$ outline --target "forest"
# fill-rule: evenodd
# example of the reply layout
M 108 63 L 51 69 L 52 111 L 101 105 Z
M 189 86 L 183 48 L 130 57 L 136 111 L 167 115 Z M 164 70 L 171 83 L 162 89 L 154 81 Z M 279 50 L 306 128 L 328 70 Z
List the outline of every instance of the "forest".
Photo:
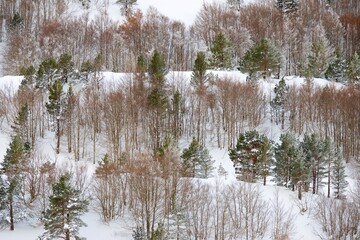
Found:
M 149 240 L 182 239 L 247 239 L 264 239 L 283 240 L 299 238 L 296 217 L 305 215 L 316 227 L 314 235 L 319 239 L 354 240 L 360 238 L 360 56 L 360 3 L 356 0 L 278 0 L 203 2 L 192 25 L 188 26 L 161 13 L 153 6 L 143 13 L 138 7 L 142 1 L 130 0 L 0 0 L 0 41 L 2 76 L 11 75 L 19 87 L 13 88 L 0 84 L 0 143 L 4 156 L 0 161 L 0 239 L 6 228 L 16 232 L 18 223 L 33 219 L 40 228 L 38 239 L 80 239 L 79 230 L 86 226 L 86 219 L 81 217 L 85 212 L 94 211 L 104 224 L 126 219 L 132 224 L 124 239 Z M 284 206 L 283 189 L 294 198 L 295 211 Z M 279 187 L 268 202 L 262 192 L 267 185 Z M 226 152 L 228 162 L 213 156 L 214 151 Z M 119 8 L 116 17 L 109 13 L 109 8 Z

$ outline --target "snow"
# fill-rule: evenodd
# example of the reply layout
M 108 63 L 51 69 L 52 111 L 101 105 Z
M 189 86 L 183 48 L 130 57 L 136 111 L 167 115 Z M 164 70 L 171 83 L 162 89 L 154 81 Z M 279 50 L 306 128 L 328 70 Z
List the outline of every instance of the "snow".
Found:
M 267 200 L 269 204 L 273 201 L 276 192 L 283 203 L 285 208 L 291 210 L 296 217 L 294 231 L 294 239 L 318 239 L 315 230 L 320 228 L 310 215 L 310 211 L 302 213 L 299 207 L 315 201 L 316 196 L 308 193 L 304 193 L 304 197 L 302 202 L 298 202 L 296 193 L 283 187 L 272 186 L 269 180 L 269 184 L 263 187 L 260 183 L 256 183 L 261 191 L 264 200 Z M 131 239 L 132 232 L 135 225 L 130 215 L 125 213 L 116 220 L 107 224 L 102 222 L 97 212 L 90 206 L 90 211 L 82 217 L 83 221 L 89 226 L 80 228 L 80 235 L 90 240 L 97 239 L 99 235 L 104 239 Z M 227 149 L 218 149 L 215 143 L 210 142 L 206 144 L 214 163 L 214 170 L 210 179 L 202 180 L 214 187 L 219 180 L 224 186 L 233 183 L 237 181 L 233 164 L 229 157 Z M 12 240 L 19 239 L 26 240 L 34 239 L 43 233 L 43 229 L 38 219 L 33 221 L 16 224 L 16 230 L 12 232 L 7 229 L 0 231 L 0 239 Z M 58 155 L 55 154 L 55 138 L 54 133 L 47 133 L 45 139 L 40 140 L 37 144 L 43 152 L 56 161 L 58 165 L 66 167 L 73 165 L 72 156 L 63 152 Z M 19 87 L 22 77 L 14 76 L 8 76 L 0 78 L 0 90 L 5 90 L 12 96 Z M 125 73 L 102 72 L 102 80 L 104 84 L 109 85 L 127 81 L 131 78 L 131 74 Z M 281 132 L 279 126 L 275 126 L 266 118 L 262 124 L 258 127 L 260 131 L 265 133 L 277 142 Z M 233 81 L 246 82 L 246 75 L 238 71 L 208 71 L 212 74 L 221 78 L 227 78 Z M 192 72 L 176 72 L 170 71 L 167 75 L 168 81 L 182 81 L 188 84 L 190 81 Z M 275 84 L 280 80 L 276 79 L 265 79 L 258 82 L 265 94 L 272 94 Z M 9 132 L 2 130 L 0 136 L 0 159 L 2 159 L 10 140 Z M 286 84 L 299 86 L 306 83 L 305 79 L 295 76 L 285 77 Z M 314 86 L 324 87 L 329 84 L 333 84 L 340 89 L 343 85 L 336 83 L 331 83 L 323 79 L 314 79 Z M 80 162 L 88 167 L 87 172 L 91 175 L 94 171 L 95 165 L 84 162 Z M 218 170 L 220 163 L 227 173 L 227 176 L 218 176 Z M 185 141 L 180 141 L 179 147 L 183 148 L 188 146 L 189 142 Z
M 266 186 L 256 183 L 259 187 L 265 200 L 272 201 L 277 192 L 286 209 L 290 209 L 296 215 L 295 226 L 295 233 L 292 239 L 305 239 L 314 240 L 319 239 L 314 229 L 321 229 L 318 225 L 308 213 L 301 213 L 299 209 L 299 204 L 309 204 L 315 201 L 316 196 L 304 192 L 304 202 L 299 202 L 295 193 L 288 189 L 271 185 Z M 81 217 L 88 226 L 80 228 L 80 236 L 85 237 L 89 240 L 98 240 L 100 235 L 103 240 L 120 239 L 131 239 L 134 223 L 130 215 L 125 213 L 116 220 L 106 224 L 101 221 L 99 215 L 94 209 L 90 207 L 90 211 Z M 137 8 L 141 9 L 145 13 L 151 5 L 160 11 L 159 12 L 169 17 L 174 20 L 179 20 L 185 23 L 186 26 L 190 26 L 194 21 L 199 10 L 204 2 L 212 2 L 204 0 L 185 0 L 181 1 L 159 0 L 138 0 Z M 219 181 L 226 185 L 237 181 L 233 164 L 229 157 L 227 149 L 220 149 L 210 143 L 207 145 L 210 154 L 215 162 L 214 165 L 213 177 L 204 181 L 212 185 Z M 123 21 L 123 17 L 121 17 L 119 5 L 115 4 L 116 0 L 110 0 L 104 1 L 96 0 L 89 10 L 83 10 L 77 5 L 72 6 L 68 13 L 69 15 L 79 17 L 87 13 L 93 21 L 102 11 L 106 11 L 113 21 Z M 13 232 L 6 229 L 0 229 L 0 240 L 26 240 L 35 239 L 43 233 L 43 228 L 37 219 L 27 222 L 17 223 Z M 47 133 L 45 139 L 40 140 L 37 144 L 45 154 L 57 161 L 59 165 L 73 165 L 72 156 L 66 153 L 55 154 L 55 138 L 54 133 Z M 15 94 L 20 85 L 22 78 L 21 76 L 5 76 L 0 78 L 0 89 L 11 96 Z M 102 72 L 103 84 L 110 85 L 126 81 L 131 78 L 131 74 L 124 73 Z M 281 132 L 279 126 L 274 126 L 269 119 L 264 119 L 258 130 L 267 134 L 273 141 L 278 141 Z M 237 71 L 208 71 L 215 76 L 241 82 L 246 82 L 247 75 Z M 0 128 L 0 164 L 10 141 L 9 129 L 5 127 Z M 176 81 L 186 83 L 190 82 L 192 72 L 179 72 L 171 71 L 166 75 L 169 82 Z M 271 96 L 273 89 L 279 80 L 277 79 L 265 79 L 258 82 L 266 95 Z M 287 76 L 285 79 L 287 85 L 294 85 L 299 86 L 306 83 L 306 79 L 296 76 Z M 323 87 L 327 85 L 332 84 L 337 88 L 343 87 L 341 83 L 330 83 L 324 79 L 315 78 L 313 81 L 315 86 Z M 227 173 L 227 176 L 218 176 L 217 170 L 220 165 L 220 163 Z M 95 168 L 94 164 L 87 164 L 87 170 L 90 175 L 94 172 Z M 185 141 L 180 141 L 179 148 L 187 147 L 189 143 Z M 253 2 L 256 0 L 246 0 L 246 3 Z M 218 0 L 217 2 L 225 3 L 225 0 Z M 350 186 L 355 185 L 354 181 L 351 181 Z M 348 175 L 352 175 L 350 171 Z

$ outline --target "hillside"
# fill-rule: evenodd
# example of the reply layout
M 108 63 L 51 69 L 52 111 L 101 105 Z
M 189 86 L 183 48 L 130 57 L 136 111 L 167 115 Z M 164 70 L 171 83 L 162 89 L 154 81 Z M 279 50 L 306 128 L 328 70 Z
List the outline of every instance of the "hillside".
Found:
M 328 1 L 316 0 L 221 0 L 216 1 L 122 0 L 0 0 L 0 240 L 55 239 L 78 239 L 193 240 L 261 239 L 268 240 L 355 240 L 360 238 L 360 63 L 359 50 L 360 2 L 351 0 Z

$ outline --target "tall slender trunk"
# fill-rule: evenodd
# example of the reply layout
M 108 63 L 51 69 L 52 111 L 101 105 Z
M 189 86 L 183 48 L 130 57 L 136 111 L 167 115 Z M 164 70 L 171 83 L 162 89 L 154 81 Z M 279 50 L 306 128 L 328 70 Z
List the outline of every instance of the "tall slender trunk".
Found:
M 60 150 L 60 119 L 58 115 L 56 122 L 57 120 L 57 142 L 56 153 L 59 154 Z
M 11 192 L 9 195 L 9 207 L 10 223 L 10 230 L 13 231 L 14 229 L 14 223 L 13 208 L 13 195 Z

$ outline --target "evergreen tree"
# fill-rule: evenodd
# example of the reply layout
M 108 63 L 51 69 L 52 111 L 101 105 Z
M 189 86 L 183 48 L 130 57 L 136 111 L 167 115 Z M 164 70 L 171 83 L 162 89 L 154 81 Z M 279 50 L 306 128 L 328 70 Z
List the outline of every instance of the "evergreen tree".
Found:
M 172 133 L 174 137 L 175 140 L 178 140 L 182 133 L 182 127 L 183 129 L 181 118 L 182 118 L 182 114 L 184 110 L 184 100 L 181 93 L 177 89 L 172 98 L 172 112 L 171 110 L 173 120 L 172 125 Z
M 324 162 L 325 166 L 324 173 L 326 174 L 327 180 L 327 197 L 330 198 L 331 194 L 331 186 L 332 170 L 333 164 L 335 159 L 339 157 L 339 151 L 336 147 L 333 142 L 331 142 L 329 137 L 328 137 L 324 140 L 323 144 L 324 158 Z
M 280 119 L 281 122 L 281 128 L 284 129 L 285 115 L 285 109 L 287 101 L 287 97 L 288 87 L 285 82 L 285 81 L 284 77 L 278 82 L 280 83 L 276 84 L 274 89 L 275 97 L 271 100 L 270 104 L 273 109 L 275 113 L 275 121 L 277 125 Z
M 137 226 L 136 229 L 133 230 L 133 235 L 132 233 L 133 239 L 134 240 L 146 240 L 146 234 L 142 227 L 141 226 Z
M 37 72 L 36 81 L 36 87 L 38 88 L 42 88 L 46 89 L 49 88 L 58 77 L 57 71 L 58 69 L 57 63 L 55 59 L 53 58 L 50 58 L 46 59 L 41 63 Z
M 167 72 L 165 63 L 163 58 L 159 52 L 157 51 L 155 51 L 150 61 L 149 66 L 148 73 L 149 71 L 150 82 L 153 88 L 160 88 L 164 87 L 165 83 L 165 76 Z
M 214 43 L 213 41 L 213 46 L 211 50 L 212 55 L 210 60 L 210 64 L 212 68 L 227 69 L 231 67 L 231 60 L 232 55 L 231 50 L 231 45 L 225 34 L 221 31 L 215 38 Z
M 257 78 L 259 74 L 265 76 L 269 76 L 273 73 L 279 70 L 280 64 L 280 60 L 278 52 L 274 49 L 266 39 L 263 39 L 247 51 L 245 55 L 240 64 L 240 69 L 241 71 L 249 73 L 250 78 Z
M 229 150 L 229 154 L 230 158 L 233 162 L 235 167 L 241 174 L 240 179 L 248 181 L 254 181 L 258 175 L 262 176 L 267 175 L 268 170 L 269 166 L 268 163 L 270 151 L 269 152 L 270 147 L 264 147 L 264 143 L 269 140 L 263 135 L 261 135 L 255 130 L 249 131 L 240 134 L 237 144 L 234 148 Z M 261 161 L 267 161 L 265 162 Z
M 348 82 L 351 83 L 359 83 L 360 81 L 360 58 L 357 52 L 355 52 L 355 53 L 350 60 L 348 66 L 347 70 L 347 74 Z
M 335 53 L 335 57 L 332 63 L 331 62 L 326 72 L 325 73 L 325 78 L 326 78 L 333 81 L 339 82 L 343 82 L 344 78 L 345 78 L 346 68 L 346 61 L 342 58 L 341 54 L 341 50 L 338 48 Z
M 21 174 L 26 166 L 26 149 L 19 135 L 15 135 L 12 140 L 5 154 L 4 159 L 0 168 L 0 196 L 2 200 L 0 203 L 0 208 L 2 207 L 6 212 L 2 221 L 7 220 L 10 224 L 10 230 L 14 230 L 14 223 L 18 217 L 16 213 L 17 210 L 15 206 L 21 199 L 20 192 L 21 178 Z
M 257 166 L 258 173 L 263 179 L 263 184 L 265 187 L 267 180 L 267 176 L 269 176 L 273 155 L 273 144 L 271 140 L 266 137 L 267 136 L 262 135 L 261 138 L 262 145 L 261 146 L 260 153 Z
M 289 132 L 281 135 L 280 138 L 280 143 L 276 144 L 275 151 L 275 158 L 274 169 L 275 179 L 278 185 L 287 187 L 291 187 L 292 177 L 292 172 L 293 168 L 292 168 L 295 156 L 296 150 L 299 146 L 299 142 L 295 139 L 294 135 Z
M 311 48 L 311 52 L 308 58 L 308 77 L 324 77 L 329 65 L 332 61 L 333 56 L 332 56 L 334 51 L 332 49 L 329 42 L 326 37 L 320 34 L 320 40 L 317 40 L 319 41 L 313 43 Z M 321 32 L 322 27 L 319 31 Z
M 19 71 L 19 74 L 24 76 L 24 77 L 21 83 L 21 86 L 30 85 L 32 85 L 34 82 L 36 78 L 36 68 L 35 70 L 34 66 L 30 65 L 30 66 L 26 68 L 27 67 L 21 67 Z
M 25 103 L 25 104 L 21 106 L 17 116 L 15 119 L 14 124 L 12 127 L 16 135 L 20 137 L 23 142 L 26 146 L 28 149 L 30 146 L 28 132 L 29 109 L 27 103 Z
M 291 179 L 290 183 L 293 191 L 294 191 L 296 187 L 298 191 L 298 199 L 301 200 L 302 198 L 302 193 L 303 189 L 307 190 L 307 183 L 309 175 L 309 169 L 306 165 L 305 156 L 301 147 L 296 147 L 298 148 L 290 148 L 290 152 L 289 154 L 291 157 L 291 169 L 290 173 Z
M 80 191 L 72 187 L 70 182 L 71 174 L 66 174 L 61 176 L 58 182 L 54 183 L 52 188 L 53 192 L 49 199 L 49 206 L 46 210 L 43 216 L 42 221 L 44 222 L 44 226 L 45 232 L 38 238 L 43 239 L 60 239 L 69 240 L 74 238 L 76 239 L 80 239 L 78 235 L 79 228 L 86 225 L 80 218 L 81 215 L 87 211 L 88 202 L 85 200 L 81 200 Z
M 242 5 L 244 1 L 245 0 L 227 0 L 227 3 L 230 7 L 231 8 L 237 11 L 240 11 Z
M 312 190 L 313 194 L 318 193 L 319 186 L 321 185 L 321 179 L 326 175 L 324 170 L 325 166 L 325 160 L 324 143 L 319 138 L 317 134 L 312 134 L 310 135 L 305 135 L 301 146 L 305 155 L 305 167 L 310 170 L 311 174 L 311 178 L 313 191 Z
M 331 178 L 331 182 L 333 186 L 335 198 L 340 199 L 344 197 L 344 193 L 347 186 L 348 186 L 348 182 L 346 181 L 345 166 L 342 159 L 341 160 L 340 154 L 341 153 L 337 152 L 333 162 Z
M 163 59 L 159 53 L 155 51 L 149 65 L 149 74 L 151 87 L 151 91 L 147 98 L 147 105 L 150 112 L 151 118 L 154 122 L 150 127 L 152 136 L 154 140 L 154 152 L 158 151 L 160 148 L 163 135 L 163 120 L 165 117 L 166 110 L 169 104 L 168 98 L 165 91 L 165 77 L 166 73 L 165 64 Z
M 118 0 L 115 2 L 121 5 L 121 12 L 123 16 L 129 16 L 132 12 L 132 8 L 133 10 L 134 5 L 136 5 L 137 0 Z
M 54 121 L 56 121 L 56 129 L 57 143 L 56 152 L 59 153 L 60 151 L 60 144 L 61 130 L 60 125 L 61 119 L 63 112 L 63 88 L 62 84 L 60 80 L 56 80 L 51 87 L 49 91 L 49 101 L 46 105 L 48 111 L 53 117 Z
M 181 157 L 183 160 L 183 172 L 185 176 L 191 177 L 208 178 L 210 175 L 213 169 L 213 161 L 207 149 L 196 140 L 194 137 L 191 143 L 188 148 L 184 149 L 182 154 Z
M 299 1 L 297 0 L 276 0 L 275 5 L 281 12 L 281 13 L 286 14 L 298 11 L 299 7 Z
M 20 12 L 16 12 L 12 18 L 11 19 L 9 23 L 9 27 L 10 31 L 14 31 L 15 30 L 23 27 L 23 24 L 24 20 L 19 13 Z
M 203 128 L 202 129 L 203 118 L 204 114 L 203 113 L 207 107 L 206 98 L 209 78 L 209 74 L 206 74 L 207 64 L 204 52 L 198 52 L 197 57 L 195 60 L 193 71 L 190 84 L 194 87 L 196 99 L 195 103 L 196 113 L 194 116 L 194 120 L 196 123 L 196 137 L 198 141 L 200 141 Z
M 207 87 L 206 85 L 209 79 L 208 74 L 206 74 L 206 69 L 207 71 L 208 66 L 204 52 L 198 52 L 195 61 L 193 71 L 191 78 L 191 85 L 196 89 L 199 94 L 204 92 L 204 91 Z
M 218 171 L 218 175 L 221 176 L 225 177 L 225 180 L 226 178 L 228 174 L 228 173 L 222 165 L 221 162 L 220 164 L 217 171 Z
M 66 54 L 62 54 L 59 59 L 57 65 L 60 72 L 61 78 L 62 83 L 67 83 L 68 81 L 68 79 L 72 74 L 74 70 L 74 64 L 72 60 L 72 56 L 70 54 L 64 53 Z

